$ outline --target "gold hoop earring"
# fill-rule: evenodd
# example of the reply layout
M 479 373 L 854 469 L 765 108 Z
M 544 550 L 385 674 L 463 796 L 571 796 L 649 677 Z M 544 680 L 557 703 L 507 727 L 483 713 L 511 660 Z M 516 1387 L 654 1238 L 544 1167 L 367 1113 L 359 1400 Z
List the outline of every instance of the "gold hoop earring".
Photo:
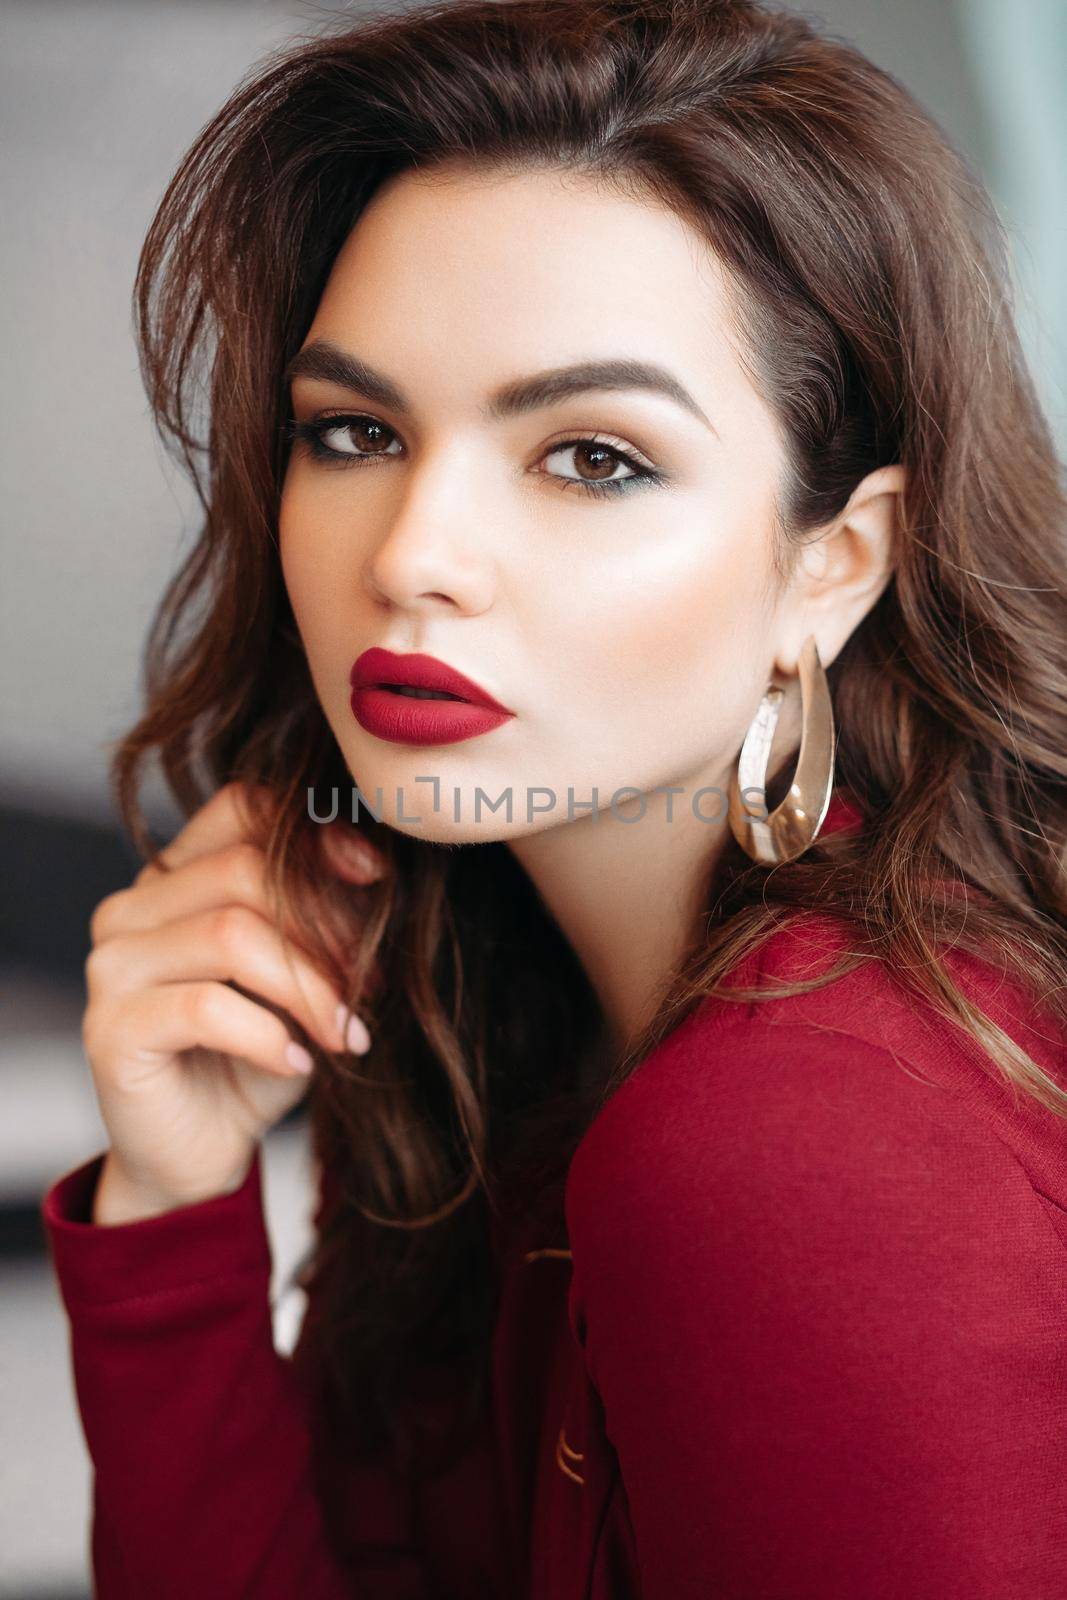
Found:
M 745 738 L 731 784 L 728 818 L 735 838 L 752 859 L 768 866 L 797 859 L 813 843 L 825 818 L 833 787 L 836 740 L 832 704 L 827 677 L 820 659 L 814 635 L 808 635 L 797 659 L 802 703 L 802 734 L 794 777 L 785 799 L 768 815 L 766 804 L 767 769 L 784 691 L 773 684 L 768 687 Z

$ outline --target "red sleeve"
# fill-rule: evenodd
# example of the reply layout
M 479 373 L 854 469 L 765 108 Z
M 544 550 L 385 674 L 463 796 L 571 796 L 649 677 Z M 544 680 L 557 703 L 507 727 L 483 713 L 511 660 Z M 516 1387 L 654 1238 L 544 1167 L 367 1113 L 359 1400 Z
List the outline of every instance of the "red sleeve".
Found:
M 795 1024 L 754 1031 L 750 1023 L 722 1033 L 714 1050 L 681 1049 L 630 1080 L 601 1113 L 572 1164 L 566 1205 L 574 1263 L 571 1316 L 618 1460 L 638 1552 L 643 1600 L 824 1600 L 830 1596 L 885 1600 L 918 1593 L 944 1600 L 1054 1600 L 1067 1590 L 1067 1255 L 1042 1198 L 1012 1151 L 967 1104 L 873 1044 Z
M 239 1190 L 151 1218 L 108 1227 L 90 1222 L 102 1154 L 57 1180 L 42 1200 L 42 1216 L 70 1328 L 72 1364 L 82 1424 L 94 1468 L 92 1558 L 97 1600 L 187 1600 L 196 1594 L 271 1600 L 423 1600 L 432 1592 L 411 1540 L 405 1499 L 385 1474 L 367 1478 L 367 1542 L 357 1574 L 345 1567 L 329 1540 L 313 1484 L 309 1426 L 292 1365 L 274 1349 L 270 1297 L 271 1256 L 262 1203 L 260 1148 Z

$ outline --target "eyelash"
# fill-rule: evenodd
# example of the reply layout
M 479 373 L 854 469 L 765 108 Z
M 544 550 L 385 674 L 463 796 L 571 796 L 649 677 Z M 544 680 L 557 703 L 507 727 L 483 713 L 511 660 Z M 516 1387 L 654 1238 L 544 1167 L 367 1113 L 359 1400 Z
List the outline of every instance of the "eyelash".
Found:
M 566 488 L 597 496 L 617 494 L 645 483 L 659 484 L 665 475 L 643 465 L 627 452 L 607 443 L 596 436 L 582 436 L 555 442 L 544 454 L 549 455 L 581 445 L 588 445 L 606 452 L 632 470 L 634 477 L 599 483 L 547 473 L 541 475 L 554 479 Z M 321 417 L 309 422 L 289 421 L 285 430 L 289 442 L 305 444 L 314 459 L 346 466 L 365 466 L 375 459 L 375 453 L 349 454 L 333 450 L 323 442 L 324 434 L 360 422 L 388 428 L 375 418 L 365 414 L 345 413 Z

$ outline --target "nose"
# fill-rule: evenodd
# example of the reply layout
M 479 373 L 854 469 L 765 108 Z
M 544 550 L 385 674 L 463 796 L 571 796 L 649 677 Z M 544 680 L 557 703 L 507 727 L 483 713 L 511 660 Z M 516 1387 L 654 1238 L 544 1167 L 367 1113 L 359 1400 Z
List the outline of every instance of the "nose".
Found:
M 491 605 L 496 581 L 493 562 L 477 529 L 485 524 L 484 514 L 475 511 L 469 466 L 455 458 L 448 464 L 442 455 L 428 460 L 408 477 L 402 499 L 366 559 L 363 574 L 367 588 L 378 600 L 400 609 L 415 612 L 454 611 L 472 615 L 483 611 Z

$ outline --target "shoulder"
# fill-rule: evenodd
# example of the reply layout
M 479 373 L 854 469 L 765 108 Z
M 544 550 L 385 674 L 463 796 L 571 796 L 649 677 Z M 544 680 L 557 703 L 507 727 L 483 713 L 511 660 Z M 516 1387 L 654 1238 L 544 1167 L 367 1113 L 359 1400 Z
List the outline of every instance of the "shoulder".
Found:
M 568 1229 L 586 1238 L 594 1231 L 598 1196 L 622 1191 L 658 1220 L 672 1207 L 676 1216 L 718 1204 L 729 1211 L 748 1204 L 810 1208 L 818 1195 L 833 1217 L 867 1203 L 886 1184 L 910 1185 L 913 1203 L 935 1204 L 938 1182 L 977 1183 L 994 1175 L 1023 1203 L 1033 1187 L 1067 1211 L 1067 1125 L 1024 1091 L 1014 1092 L 991 1060 L 959 1028 L 905 990 L 878 960 L 864 959 L 849 972 L 809 992 L 758 1002 L 704 1002 L 646 1058 L 594 1118 L 574 1153 L 566 1189 Z M 827 970 L 848 950 L 847 935 L 833 918 L 810 912 L 776 933 L 736 971 L 737 984 L 791 983 Z M 952 972 L 970 998 L 1020 1042 L 1066 1088 L 1067 1042 L 1036 1029 L 1026 1001 L 994 968 L 957 955 Z
M 960 1550 L 989 1555 L 969 1593 L 1001 1594 L 1005 1560 L 1029 1593 L 1062 1564 L 1061 1541 L 1035 1546 L 1032 1520 L 1018 1519 L 1018 1462 L 1027 1472 L 1026 1504 L 1041 1507 L 1038 1521 L 1055 1530 L 1067 1454 L 1061 1306 L 1067 1284 L 1067 1185 L 1056 1203 L 1033 1184 L 1020 1127 L 990 1113 L 985 1078 L 965 1050 L 928 1018 L 910 1019 L 885 975 L 868 966 L 812 995 L 696 1012 L 651 1053 L 595 1117 L 573 1156 L 564 1200 L 573 1263 L 567 1317 L 617 1455 L 649 1591 L 680 1596 L 757 1582 L 763 1594 L 799 1594 L 814 1571 L 827 1594 L 907 1593 L 937 1572 L 936 1592 L 958 1592 Z M 786 971 L 798 953 L 777 947 L 766 963 Z M 1063 1122 L 1039 1106 L 1056 1144 L 1065 1144 Z

